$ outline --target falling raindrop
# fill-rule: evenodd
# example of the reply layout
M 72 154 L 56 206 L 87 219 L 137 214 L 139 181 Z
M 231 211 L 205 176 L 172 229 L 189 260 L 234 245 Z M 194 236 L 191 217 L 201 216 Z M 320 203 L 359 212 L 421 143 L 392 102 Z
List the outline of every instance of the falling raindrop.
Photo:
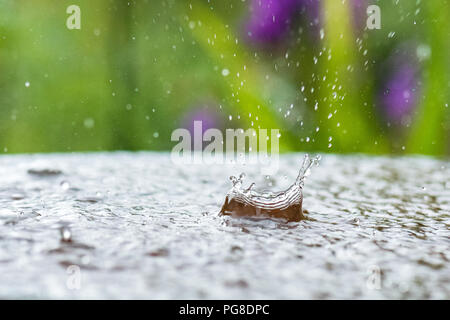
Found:
M 90 129 L 94 127 L 95 123 L 94 119 L 90 118 L 86 118 L 84 121 L 84 126 L 88 129 Z

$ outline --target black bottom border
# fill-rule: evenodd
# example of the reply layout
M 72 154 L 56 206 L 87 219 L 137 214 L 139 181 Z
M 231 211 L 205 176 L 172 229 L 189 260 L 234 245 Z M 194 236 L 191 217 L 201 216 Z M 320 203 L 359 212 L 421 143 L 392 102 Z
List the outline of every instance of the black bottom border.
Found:
M 233 300 L 140 300 L 133 301 L 123 300 L 34 300 L 5 300 L 0 302 L 0 307 L 4 314 L 9 307 L 15 316 L 19 316 L 24 312 L 30 312 L 35 315 L 54 316 L 59 319 L 64 319 L 68 316 L 80 319 L 90 319 L 94 316 L 112 316 L 127 319 L 135 318 L 142 319 L 164 318 L 175 319 L 274 319 L 285 317 L 292 319 L 341 315 L 347 318 L 355 318 L 378 317 L 382 318 L 396 316 L 406 317 L 417 316 L 422 312 L 429 317 L 434 313 L 447 314 L 450 305 L 449 300 L 437 301 L 427 301 L 409 300 L 405 301 L 391 300 L 372 301 L 366 300 Z

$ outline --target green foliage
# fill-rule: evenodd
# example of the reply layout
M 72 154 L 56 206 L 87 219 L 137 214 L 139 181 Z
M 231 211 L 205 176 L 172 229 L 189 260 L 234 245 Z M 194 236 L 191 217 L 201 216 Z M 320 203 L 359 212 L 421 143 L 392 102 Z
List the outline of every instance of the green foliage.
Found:
M 195 110 L 204 108 L 217 116 L 217 128 L 277 128 L 281 130 L 280 148 L 282 152 L 299 151 L 388 153 L 412 152 L 439 155 L 448 153 L 450 122 L 449 112 L 450 60 L 450 6 L 448 1 L 430 1 L 397 3 L 393 1 L 381 1 L 382 30 L 359 30 L 352 23 L 352 11 L 348 2 L 322 0 L 323 36 L 315 40 L 305 32 L 307 24 L 303 21 L 294 27 L 289 41 L 269 48 L 257 48 L 244 39 L 244 26 L 249 14 L 249 1 L 175 1 L 171 0 L 123 1 L 100 0 L 94 1 L 24 1 L 2 0 L 0 7 L 0 152 L 57 152 L 111 150 L 170 150 L 175 143 L 170 140 L 173 129 L 189 126 L 186 120 Z M 392 125 L 380 111 L 378 92 L 384 76 L 379 69 L 400 44 L 408 42 L 428 46 L 432 56 L 421 65 L 420 96 L 410 122 L 402 126 Z M 66 29 L 66 8 L 73 3 L 81 7 L 81 30 Z

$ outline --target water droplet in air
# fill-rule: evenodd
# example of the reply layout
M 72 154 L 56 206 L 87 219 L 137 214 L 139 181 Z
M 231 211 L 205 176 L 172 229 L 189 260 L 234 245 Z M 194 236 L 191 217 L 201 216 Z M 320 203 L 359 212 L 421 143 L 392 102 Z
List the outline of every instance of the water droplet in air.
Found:
M 84 121 L 84 126 L 89 129 L 93 128 L 95 124 L 95 123 L 94 119 L 90 118 L 86 118 Z

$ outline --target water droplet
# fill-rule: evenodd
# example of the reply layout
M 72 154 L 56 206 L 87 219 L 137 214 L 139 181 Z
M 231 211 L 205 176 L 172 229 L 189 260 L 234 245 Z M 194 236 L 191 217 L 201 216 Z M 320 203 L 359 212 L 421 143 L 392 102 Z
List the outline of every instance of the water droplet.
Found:
M 25 83 L 25 87 L 29 87 L 30 86 L 30 82 L 26 81 Z
M 89 129 L 93 128 L 95 124 L 95 123 L 94 119 L 90 118 L 86 118 L 84 121 L 84 126 Z
M 60 228 L 61 241 L 64 242 L 71 242 L 72 240 L 72 234 L 70 228 L 66 226 L 64 226 Z
M 65 191 L 69 189 L 70 187 L 70 186 L 69 182 L 65 181 L 63 181 L 60 183 L 60 187 Z
M 226 77 L 227 76 L 231 73 L 230 72 L 228 69 L 223 69 L 221 73 L 222 73 L 222 75 Z

